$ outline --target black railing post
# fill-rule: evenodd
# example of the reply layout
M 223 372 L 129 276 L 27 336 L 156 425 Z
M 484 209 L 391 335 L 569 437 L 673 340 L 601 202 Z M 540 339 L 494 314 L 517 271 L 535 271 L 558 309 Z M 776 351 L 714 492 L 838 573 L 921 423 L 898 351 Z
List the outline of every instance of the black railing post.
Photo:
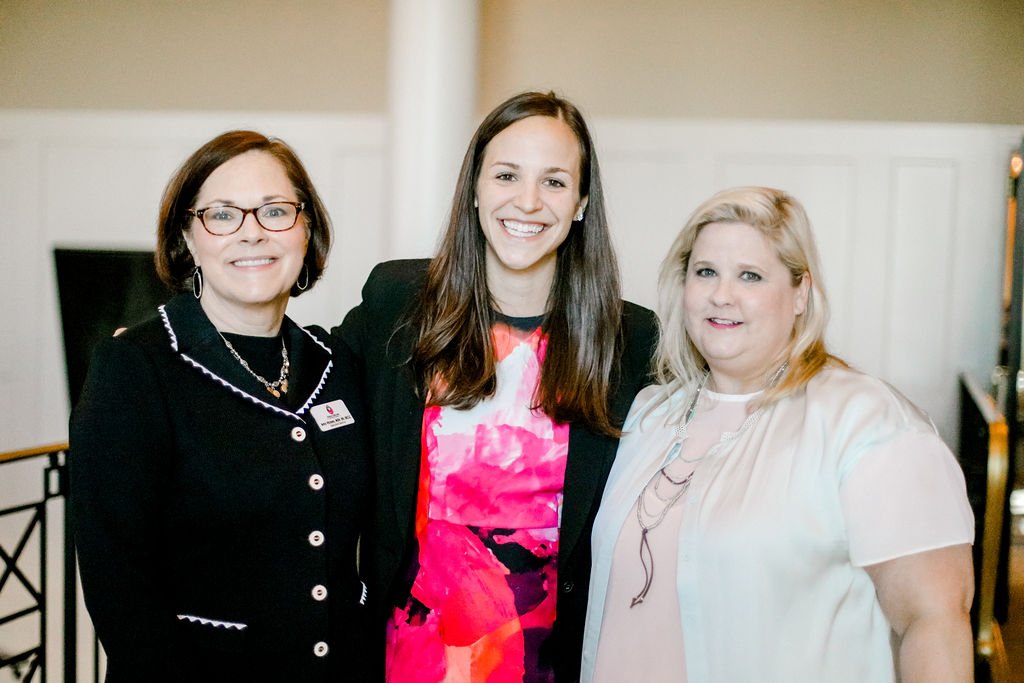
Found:
M 63 591 L 63 681 L 73 683 L 77 682 L 77 566 L 73 533 L 73 522 L 68 497 L 70 487 L 68 445 L 64 443 L 0 454 L 0 466 L 37 458 L 47 458 L 41 463 L 43 474 L 43 498 L 0 509 L 0 520 L 14 520 L 16 516 L 31 516 L 12 549 L 0 544 L 0 592 L 9 581 L 19 583 L 33 600 L 30 606 L 0 614 L 0 627 L 39 614 L 39 643 L 18 652 L 7 652 L 0 649 L 0 671 L 10 670 L 20 680 L 45 683 L 59 679 L 47 664 L 47 653 L 54 651 L 48 644 L 47 631 L 57 620 L 55 603 L 47 600 L 49 587 L 53 582 L 48 579 L 50 553 L 48 546 L 50 535 L 47 525 L 55 519 L 49 515 L 49 503 L 60 498 L 64 505 L 63 553 L 64 574 Z M 39 576 L 37 585 L 20 561 L 25 560 L 24 551 L 31 546 L 34 534 L 39 543 Z M 94 681 L 100 681 L 99 643 L 94 639 L 93 657 Z
M 48 484 L 44 471 L 44 496 L 38 507 L 38 516 L 40 547 L 40 610 L 39 614 L 40 632 L 39 661 L 44 665 L 40 668 L 42 683 L 47 683 L 49 667 L 45 666 L 48 651 L 47 644 L 47 634 L 48 594 L 47 590 L 48 558 L 47 547 L 48 537 L 47 533 L 48 521 L 47 500 Z
M 47 490 L 48 497 L 60 497 L 63 501 L 64 507 L 63 522 L 64 526 L 63 551 L 64 577 L 63 634 L 63 679 L 65 683 L 76 683 L 77 679 L 77 568 L 73 532 L 73 525 L 69 495 L 70 487 L 68 452 L 64 450 L 49 454 L 50 466 L 48 471 Z

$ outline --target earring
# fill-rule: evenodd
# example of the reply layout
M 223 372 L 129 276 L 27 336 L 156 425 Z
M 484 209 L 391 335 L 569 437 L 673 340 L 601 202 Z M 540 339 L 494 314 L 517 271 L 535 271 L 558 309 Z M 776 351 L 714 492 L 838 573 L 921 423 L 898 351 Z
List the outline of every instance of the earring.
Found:
M 197 300 L 201 298 L 203 291 L 203 279 L 200 267 L 197 266 L 194 271 L 192 277 L 192 283 L 193 295 Z
M 479 198 L 475 197 L 474 196 L 473 203 L 474 208 L 479 208 L 478 199 Z
M 583 221 L 584 215 L 584 210 L 581 206 L 574 217 L 574 221 L 579 222 Z
M 303 268 L 300 274 L 299 282 L 298 280 L 295 285 L 300 291 L 305 291 L 309 286 L 309 270 L 307 264 L 303 264 Z M 303 275 L 305 276 L 303 280 Z

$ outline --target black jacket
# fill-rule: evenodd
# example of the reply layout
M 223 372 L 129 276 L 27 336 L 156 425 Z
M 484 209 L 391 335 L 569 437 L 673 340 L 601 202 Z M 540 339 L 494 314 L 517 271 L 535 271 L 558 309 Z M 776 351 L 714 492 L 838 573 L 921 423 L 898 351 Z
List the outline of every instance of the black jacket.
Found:
M 349 354 L 318 327 L 304 330 L 286 318 L 283 327 L 291 361 L 289 389 L 284 402 L 277 402 L 231 355 L 196 300 L 189 293 L 172 299 L 157 317 L 98 345 L 80 401 L 72 413 L 70 438 L 71 502 L 86 603 L 108 657 L 108 681 L 362 681 L 352 664 L 364 660 L 358 638 L 364 631 L 363 587 L 356 572 L 355 553 L 370 484 L 365 415 Z
M 416 334 L 401 322 L 423 287 L 428 260 L 405 260 L 382 263 L 372 271 L 362 291 L 363 301 L 347 315 L 342 325 L 333 329 L 361 360 L 366 380 L 365 394 L 370 412 L 375 468 L 378 473 L 375 501 L 374 530 L 362 551 L 371 583 L 371 594 L 381 598 L 375 609 L 378 624 L 389 614 L 392 606 L 404 603 L 408 595 L 396 595 L 396 583 L 413 539 L 424 403 L 415 393 L 415 382 L 409 361 Z M 571 424 L 558 555 L 559 583 L 555 629 L 541 656 L 552 657 L 559 682 L 577 681 L 579 677 L 583 630 L 589 586 L 591 528 L 616 449 L 618 440 Z M 650 310 L 625 302 L 622 323 L 623 350 L 612 380 L 611 411 L 616 426 L 621 427 L 635 394 L 650 381 L 649 371 L 656 334 L 656 319 Z M 383 647 L 383 626 L 378 645 Z

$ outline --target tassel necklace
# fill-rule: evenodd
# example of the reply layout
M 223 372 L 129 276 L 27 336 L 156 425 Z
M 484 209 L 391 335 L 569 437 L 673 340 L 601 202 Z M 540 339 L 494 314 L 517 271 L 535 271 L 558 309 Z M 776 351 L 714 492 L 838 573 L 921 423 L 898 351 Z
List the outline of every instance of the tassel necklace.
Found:
M 279 377 L 276 381 L 270 382 L 266 379 L 252 370 L 247 361 L 238 353 L 234 347 L 226 337 L 218 331 L 218 333 L 231 354 L 249 374 L 262 384 L 272 396 L 279 399 L 282 393 L 287 393 L 288 387 L 288 380 L 290 365 L 286 345 L 282 334 L 282 346 L 281 350 L 282 358 L 282 364 Z
M 687 437 L 689 425 L 697 412 L 698 402 L 710 375 L 710 370 L 705 370 L 684 415 L 682 424 L 676 427 L 676 434 L 664 457 L 665 464 L 654 473 L 637 498 L 636 515 L 641 531 L 639 554 L 644 573 L 644 583 L 639 593 L 631 599 L 630 608 L 643 603 L 652 585 L 654 561 L 648 538 L 648 533 L 661 525 L 668 513 L 689 489 L 695 470 L 680 479 L 673 478 L 667 469 L 676 458 L 689 463 L 697 462 L 704 459 L 715 447 L 696 458 L 688 459 L 682 455 L 683 444 Z M 763 409 L 759 408 L 747 417 L 733 436 L 740 434 L 759 416 Z M 788 368 L 788 361 L 775 372 L 765 388 L 773 386 Z M 663 481 L 675 488 L 666 497 L 658 490 Z M 651 511 L 658 503 L 662 504 L 660 510 Z

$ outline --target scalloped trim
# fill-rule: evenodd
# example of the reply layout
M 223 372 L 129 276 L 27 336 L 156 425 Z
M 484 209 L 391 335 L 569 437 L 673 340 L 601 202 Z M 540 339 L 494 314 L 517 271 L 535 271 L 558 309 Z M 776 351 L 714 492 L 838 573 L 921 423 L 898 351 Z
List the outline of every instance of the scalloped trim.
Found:
M 333 367 L 333 360 L 329 360 L 325 367 L 320 379 L 316 387 L 303 405 L 297 411 L 298 415 L 304 414 L 310 407 L 322 390 Z M 332 350 L 309 331 L 300 326 L 299 329 L 303 332 L 315 343 L 325 350 L 329 356 L 333 356 Z
M 246 392 L 240 389 L 211 371 L 207 368 L 187 355 L 182 353 L 180 356 L 193 366 L 212 379 L 221 384 L 233 392 L 251 402 L 266 408 L 272 411 L 296 420 L 305 425 L 305 421 L 298 415 L 265 402 Z
M 242 631 L 247 629 L 247 624 L 238 622 L 233 622 L 217 620 L 194 615 L 178 614 L 176 616 L 179 621 L 186 621 L 212 627 L 229 630 L 235 630 Z
M 333 367 L 333 360 L 328 360 L 318 383 L 313 391 L 302 406 L 294 413 L 270 404 L 240 389 L 231 383 L 214 373 L 197 361 L 182 352 L 181 357 L 204 374 L 247 400 L 275 412 L 297 420 L 305 424 L 301 415 L 307 412 L 322 390 Z M 169 336 L 172 349 L 176 352 L 180 352 L 177 337 L 171 324 L 164 305 L 159 305 L 158 310 L 165 328 Z M 317 337 L 303 327 L 299 326 L 299 330 L 306 334 L 312 341 L 323 349 L 329 356 L 333 356 L 332 350 Z
M 163 304 L 157 307 L 165 328 L 169 336 L 172 349 L 176 352 L 179 350 L 177 337 L 173 330 L 166 312 L 166 308 Z

